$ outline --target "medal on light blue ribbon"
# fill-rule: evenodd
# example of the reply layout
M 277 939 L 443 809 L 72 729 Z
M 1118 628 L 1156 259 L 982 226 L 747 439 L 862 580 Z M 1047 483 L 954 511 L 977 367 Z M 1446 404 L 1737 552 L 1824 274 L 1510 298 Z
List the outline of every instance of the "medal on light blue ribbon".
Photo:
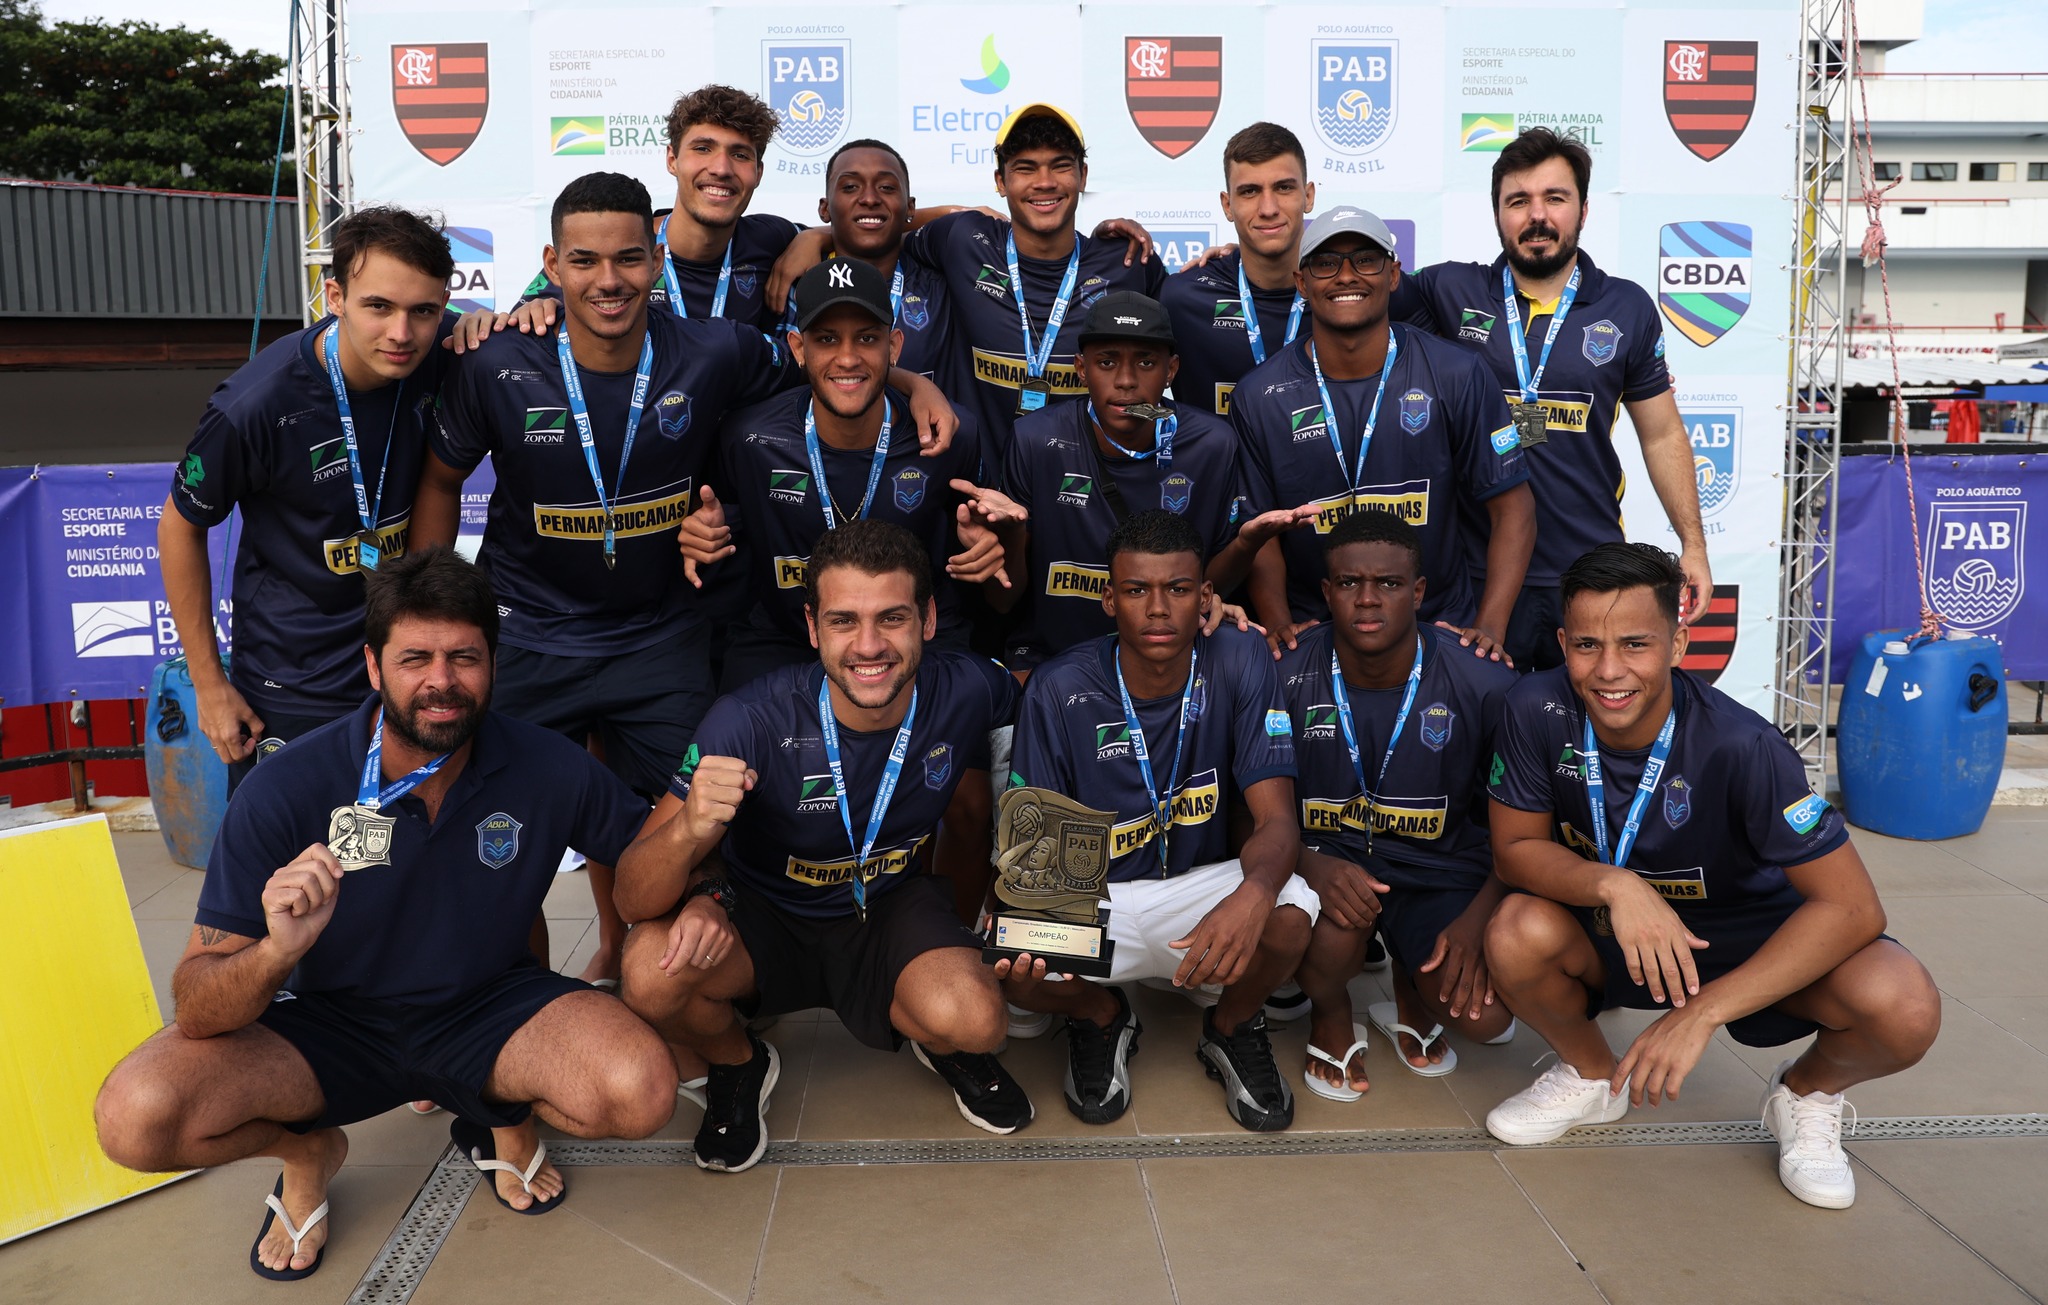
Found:
M 1117 674 L 1117 684 L 1126 722 L 1132 754 L 1136 761 L 1154 813 L 1158 851 L 1163 875 L 1170 873 L 1168 843 L 1172 820 L 1172 804 L 1176 787 L 1179 783 L 1193 691 L 1198 671 L 1198 647 L 1191 647 L 1189 668 L 1179 707 L 1176 745 L 1172 767 L 1164 791 L 1157 785 L 1142 727 L 1126 685 L 1119 651 L 1111 651 Z
M 850 811 L 851 797 L 847 789 L 841 755 L 838 728 L 831 703 L 829 679 L 821 676 L 818 698 L 821 732 L 836 793 L 836 804 L 857 864 L 849 882 L 857 917 L 865 921 L 867 909 L 867 867 L 906 761 L 917 708 L 917 691 L 914 685 L 906 715 L 898 728 L 871 809 L 863 841 L 855 842 Z
M 1352 767 L 1365 802 L 1365 829 L 1368 854 L 1374 837 L 1373 806 L 1382 788 L 1397 745 L 1416 699 L 1424 665 L 1423 635 L 1419 630 L 1416 634 L 1416 649 L 1411 669 L 1407 678 L 1404 696 L 1392 728 L 1376 781 L 1368 788 L 1362 761 L 1361 751 L 1333 634 L 1330 667 L 1333 696 L 1343 737 Z
M 354 535 L 358 565 L 362 570 L 374 571 L 382 559 L 377 528 L 389 459 L 400 414 L 403 410 L 403 379 L 399 380 L 374 500 L 368 493 L 360 459 L 356 428 L 339 359 L 338 336 L 341 325 L 337 320 L 323 336 L 324 362 L 337 407 L 349 465 L 357 513 L 362 528 Z
M 558 360 L 572 416 L 576 424 L 580 443 L 604 516 L 603 555 L 607 570 L 616 567 L 615 539 L 616 515 L 613 505 L 624 488 L 626 470 L 645 403 L 653 366 L 653 339 L 651 330 L 644 336 L 629 407 L 614 491 L 608 496 L 595 445 L 593 425 L 587 409 L 577 365 L 572 355 L 566 317 L 558 331 Z

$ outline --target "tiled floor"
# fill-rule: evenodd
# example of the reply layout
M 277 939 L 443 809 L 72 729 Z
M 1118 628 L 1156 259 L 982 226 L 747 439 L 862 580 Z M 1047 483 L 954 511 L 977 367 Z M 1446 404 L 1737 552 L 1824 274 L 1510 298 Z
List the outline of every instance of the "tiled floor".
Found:
M 571 1167 L 568 1205 L 552 1218 L 515 1217 L 479 1194 L 464 1210 L 413 1297 L 421 1305 L 478 1300 L 688 1302 L 946 1301 L 1000 1297 L 1135 1305 L 1362 1296 L 1496 1302 L 2017 1301 L 2048 1298 L 2048 1138 L 1853 1141 L 1860 1199 L 1848 1212 L 1810 1210 L 1781 1190 L 1767 1146 L 1734 1144 L 1488 1152 L 774 1167 L 727 1177 L 680 1166 Z M 1851 1094 L 1866 1117 L 2048 1112 L 2048 809 L 1998 808 L 1980 834 L 1934 846 L 1856 835 L 1890 910 L 1890 931 L 1925 960 L 1946 993 L 1943 1036 L 1922 1066 Z M 321 1273 L 296 1287 L 260 1282 L 245 1267 L 271 1162 L 233 1164 L 0 1249 L 0 1303 L 346 1301 L 433 1167 L 446 1139 L 445 1120 L 399 1112 L 351 1128 L 351 1159 L 334 1186 L 334 1235 Z M 785 1018 L 769 1035 L 783 1054 L 783 1075 L 769 1119 L 776 1140 L 982 1139 L 913 1059 L 861 1049 L 832 1017 Z M 1017 1041 L 1005 1057 L 1041 1111 L 1023 1137 L 1237 1134 L 1194 1060 L 1197 1011 L 1173 994 L 1137 991 L 1145 1029 L 1130 1114 L 1107 1130 L 1080 1125 L 1060 1103 L 1063 1042 Z M 1374 1085 L 1364 1102 L 1344 1106 L 1299 1092 L 1296 1130 L 1475 1128 L 1495 1101 L 1526 1084 L 1543 1046 L 1526 1032 L 1508 1047 L 1459 1046 L 1460 1070 L 1437 1081 L 1409 1075 L 1378 1037 L 1368 1057 Z M 155 835 L 116 835 L 132 907 L 166 1009 L 169 971 L 185 940 L 200 876 L 169 864 Z M 1763 1080 L 1783 1053 L 1742 1048 L 1718 1036 L 1678 1101 L 1632 1121 L 1752 1121 Z M 553 960 L 573 972 L 596 944 L 585 885 L 565 875 L 548 901 Z M 1298 1026 L 1275 1035 L 1284 1066 L 1299 1067 L 1305 1033 Z M 686 1104 L 661 1136 L 688 1139 L 699 1116 Z M 1609 1016 L 1617 1045 L 1647 1020 Z M 1384 990 L 1369 976 L 1358 982 L 1360 1006 Z

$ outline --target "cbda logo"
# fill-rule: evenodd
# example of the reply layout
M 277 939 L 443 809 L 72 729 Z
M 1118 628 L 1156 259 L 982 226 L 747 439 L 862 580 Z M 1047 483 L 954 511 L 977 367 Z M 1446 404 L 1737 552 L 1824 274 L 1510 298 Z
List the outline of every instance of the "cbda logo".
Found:
M 1732 222 L 1694 221 L 1668 224 L 1661 228 L 1658 274 L 1658 306 L 1667 320 L 1698 347 L 1709 347 L 1738 323 L 1752 301 L 1752 228 Z

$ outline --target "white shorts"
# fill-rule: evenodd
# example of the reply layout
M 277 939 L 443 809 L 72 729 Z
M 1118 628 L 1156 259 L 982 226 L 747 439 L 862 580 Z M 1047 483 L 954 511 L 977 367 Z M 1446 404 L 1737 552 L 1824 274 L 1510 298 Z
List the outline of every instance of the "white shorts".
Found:
M 1111 915 L 1108 933 L 1115 945 L 1109 982 L 1116 983 L 1146 979 L 1170 979 L 1180 968 L 1188 953 L 1168 946 L 1192 932 L 1204 915 L 1244 881 L 1241 862 L 1234 860 L 1195 867 L 1183 875 L 1108 884 Z M 1312 925 L 1319 916 L 1320 899 L 1299 875 L 1291 875 L 1277 894 L 1276 907 L 1294 906 L 1304 911 Z

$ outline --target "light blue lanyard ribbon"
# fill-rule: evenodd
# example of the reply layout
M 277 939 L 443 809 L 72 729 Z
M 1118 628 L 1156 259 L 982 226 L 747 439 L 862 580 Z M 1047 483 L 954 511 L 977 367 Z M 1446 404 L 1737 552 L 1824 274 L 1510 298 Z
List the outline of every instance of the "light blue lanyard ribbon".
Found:
M 1389 326 L 1387 352 L 1373 401 L 1360 438 L 1355 468 L 1347 468 L 1334 404 L 1322 373 L 1313 340 L 1309 345 L 1308 352 L 1322 404 L 1327 431 L 1340 467 L 1354 498 L 1364 479 L 1365 467 L 1384 393 L 1398 354 L 1398 337 Z
M 827 478 L 814 416 L 815 400 L 806 406 L 804 436 L 813 477 L 828 530 L 837 528 L 838 518 Z M 893 415 L 892 405 L 884 396 L 885 416 L 874 450 L 864 496 L 852 519 L 865 519 L 873 502 L 889 453 Z
M 901 326 L 901 307 L 904 295 L 904 274 L 900 258 L 893 272 L 890 295 L 892 312 L 891 323 L 893 329 Z
M 1372 807 L 1382 788 L 1397 745 L 1417 696 L 1424 664 L 1423 633 L 1417 630 L 1415 655 L 1407 681 L 1403 699 L 1392 728 L 1376 781 L 1368 788 L 1362 761 L 1361 750 L 1333 635 L 1330 668 L 1333 696 L 1343 737 L 1353 769 L 1366 803 L 1366 833 L 1369 847 L 1373 831 Z
M 1584 724 L 1582 753 L 1586 769 L 1586 783 L 1597 852 L 1602 862 L 1625 868 L 1638 834 L 1641 821 L 1667 762 L 1675 731 L 1676 705 L 1669 711 L 1642 772 L 1618 842 L 1610 859 L 1603 782 L 1597 739 L 1589 715 Z
M 374 532 L 377 527 L 391 447 L 395 440 L 396 425 L 403 408 L 403 378 L 399 381 L 379 474 L 375 499 L 369 498 L 359 455 L 359 447 L 352 410 L 338 356 L 338 333 L 341 325 L 337 320 L 324 336 L 324 355 L 327 373 L 336 401 L 348 459 L 357 511 L 364 530 Z
M 663 245 L 664 283 L 672 308 L 676 315 L 685 318 L 689 316 L 675 265 L 666 240 L 669 217 L 664 215 L 657 234 Z M 717 319 L 724 316 L 732 272 L 732 242 L 727 242 L 723 262 L 717 281 L 710 316 Z
M 1045 335 L 1041 341 L 1035 341 L 1027 306 L 1016 243 L 1013 230 L 1007 238 L 1007 259 L 1012 291 L 1021 323 L 1028 377 L 1039 378 L 1044 375 L 1066 314 L 1077 279 L 1080 257 L 1080 237 L 1076 236 L 1070 259 L 1049 316 Z
M 558 331 L 558 360 L 572 416 L 577 426 L 580 442 L 604 517 L 603 549 L 606 566 L 615 566 L 615 516 L 613 505 L 624 488 L 626 470 L 645 403 L 653 365 L 652 330 L 644 336 L 626 421 L 617 479 L 613 492 L 609 497 L 596 452 L 593 425 L 587 409 L 577 365 L 572 355 L 566 318 Z
M 841 756 L 838 729 L 829 694 L 829 680 L 821 677 L 818 699 L 822 736 L 837 796 L 837 806 L 850 845 L 857 857 L 856 870 L 849 883 L 856 908 L 864 916 L 866 908 L 866 869 L 905 764 L 917 708 L 917 691 L 914 685 L 906 714 L 896 733 L 872 806 L 863 841 L 855 844 L 850 811 L 851 797 L 847 789 Z
M 445 753 L 390 784 L 380 787 L 381 779 L 382 726 L 384 719 L 384 709 L 380 705 L 374 725 L 359 783 L 358 806 L 374 812 L 403 797 L 438 772 L 453 753 Z
M 1552 348 L 1579 289 L 1581 270 L 1576 264 L 1559 300 L 1556 311 L 1552 315 L 1542 352 L 1533 376 L 1529 368 L 1526 339 L 1519 301 L 1510 268 L 1504 265 L 1502 271 L 1504 310 L 1509 326 L 1510 344 L 1515 364 L 1521 399 L 1526 402 L 1535 402 L 1539 396 L 1540 385 Z
M 1101 431 L 1103 439 L 1119 454 L 1130 459 L 1142 461 L 1157 456 L 1159 469 L 1162 474 L 1170 469 L 1173 453 L 1173 444 L 1177 431 L 1177 413 L 1155 421 L 1155 439 L 1153 449 L 1141 451 L 1126 448 L 1110 436 L 1099 420 L 1091 399 L 1087 406 L 1088 419 L 1095 429 Z
M 1240 259 L 1237 272 L 1239 297 L 1246 328 L 1247 340 L 1256 363 L 1263 364 L 1267 357 L 1262 338 L 1262 330 L 1258 318 L 1252 289 Z M 1297 336 L 1306 304 L 1300 293 L 1296 291 L 1291 302 L 1283 347 L 1292 343 Z
M 1157 846 L 1163 872 L 1168 871 L 1168 836 L 1171 828 L 1174 791 L 1179 782 L 1189 719 L 1189 710 L 1198 671 L 1199 647 L 1191 647 L 1189 669 L 1179 708 L 1176 746 L 1172 769 L 1163 793 L 1156 783 L 1142 727 L 1125 683 L 1119 651 L 1112 647 L 1111 655 L 1116 667 L 1117 683 L 1128 730 L 1130 746 L 1153 809 L 1157 831 Z

